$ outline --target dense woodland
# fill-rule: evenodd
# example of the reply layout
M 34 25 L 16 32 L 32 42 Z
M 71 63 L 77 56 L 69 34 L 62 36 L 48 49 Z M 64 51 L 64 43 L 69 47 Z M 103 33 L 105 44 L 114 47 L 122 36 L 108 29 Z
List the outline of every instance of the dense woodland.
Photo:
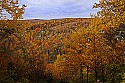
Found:
M 96 15 L 92 15 L 91 18 L 66 18 L 62 19 L 42 20 L 20 20 L 25 12 L 24 11 L 26 7 L 24 4 L 21 8 L 18 5 L 18 0 L 0 0 L 0 58 L 0 83 L 125 83 L 125 0 L 100 0 L 100 2 L 93 5 L 93 8 L 100 8 Z M 10 14 L 11 18 L 8 18 L 3 12 Z

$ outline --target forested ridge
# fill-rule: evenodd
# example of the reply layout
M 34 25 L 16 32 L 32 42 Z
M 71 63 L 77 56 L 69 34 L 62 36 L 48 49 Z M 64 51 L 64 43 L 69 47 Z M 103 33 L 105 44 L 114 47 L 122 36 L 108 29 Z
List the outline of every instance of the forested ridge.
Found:
M 14 1 L 15 0 L 1 0 L 0 3 L 1 8 L 0 9 L 0 49 L 0 83 L 124 83 L 125 81 L 125 7 L 125 0 L 100 0 L 100 2 L 93 5 L 93 8 L 100 8 L 96 15 L 91 15 L 91 18 L 65 18 L 61 19 L 43 20 L 38 19 L 28 20 L 20 20 L 25 12 L 26 4 L 21 7 L 18 6 L 18 0 Z M 5 11 L 11 15 L 11 19 L 7 17 L 4 13 Z

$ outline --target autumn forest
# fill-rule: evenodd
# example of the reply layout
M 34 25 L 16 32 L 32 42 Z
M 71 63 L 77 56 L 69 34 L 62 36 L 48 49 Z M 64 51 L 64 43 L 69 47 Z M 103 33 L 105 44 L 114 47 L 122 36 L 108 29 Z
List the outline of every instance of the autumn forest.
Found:
M 125 83 L 125 0 L 101 0 L 97 3 L 93 4 L 93 8 L 100 8 L 96 15 L 91 15 L 91 18 L 67 18 L 59 19 L 43 20 L 39 19 L 27 20 L 22 20 L 24 12 L 27 7 L 26 5 L 18 6 L 20 1 L 16 0 L 0 0 L 0 83 Z M 7 18 L 10 14 L 11 18 Z M 8 15 L 4 14 L 6 11 Z

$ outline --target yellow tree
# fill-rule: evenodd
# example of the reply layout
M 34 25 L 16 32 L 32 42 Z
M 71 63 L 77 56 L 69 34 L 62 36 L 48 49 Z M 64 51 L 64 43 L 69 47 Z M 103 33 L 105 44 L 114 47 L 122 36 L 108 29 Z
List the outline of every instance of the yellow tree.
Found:
M 16 0 L 17 1 L 13 0 L 1 0 L 0 3 L 0 16 L 1 14 L 0 18 L 3 20 L 5 20 L 7 18 L 5 14 L 4 16 L 2 15 L 6 12 L 11 15 L 12 20 L 22 19 L 20 18 L 22 18 L 22 14 L 24 14 L 24 12 L 26 5 L 24 5 L 21 7 L 19 7 L 18 2 L 20 1 Z
M 12 56 L 10 55 L 19 55 L 15 52 L 20 48 L 17 47 L 20 47 L 19 42 L 20 42 L 19 38 L 20 40 L 20 35 L 21 27 L 23 27 L 24 26 L 22 22 L 20 21 L 15 21 L 18 20 L 23 17 L 22 16 L 22 15 L 24 11 L 25 6 L 23 4 L 22 8 L 19 8 L 18 4 L 18 0 L 14 1 L 16 0 L 0 0 L 0 57 L 4 56 L 3 60 L 4 61 L 0 62 L 0 64 L 4 63 L 3 62 L 7 64 L 5 64 L 1 65 L 6 69 L 3 71 L 4 70 L 0 70 L 0 74 L 4 76 L 4 77 L 0 79 L 0 82 L 8 82 L 6 81 L 13 82 L 17 82 L 18 78 L 18 76 L 22 76 L 17 71 L 21 69 L 20 67 L 16 67 L 18 66 L 19 66 L 18 62 L 18 58 L 20 57 Z M 7 13 L 12 16 L 12 21 L 10 21 L 8 17 L 6 16 L 9 16 L 3 13 L 7 12 Z M 9 66 L 11 66 L 11 69 L 9 69 Z M 11 59 L 11 60 L 8 59 L 12 58 Z M 9 80 L 4 80 L 7 79 Z M 16 63 L 16 66 L 15 65 Z M 16 77 L 13 77 L 14 76 Z
M 58 55 L 57 58 L 57 59 L 54 63 L 54 68 L 55 66 L 53 73 L 52 71 L 53 76 L 59 79 L 61 79 L 65 81 L 76 82 L 80 82 L 80 63 L 79 65 L 80 61 L 79 58 L 76 56 L 65 55 L 63 54 L 62 56 Z
M 105 19 L 106 20 L 105 23 L 110 26 L 114 27 L 115 26 L 119 26 L 120 23 L 125 23 L 125 0 L 100 0 L 99 3 L 94 3 L 96 4 L 92 7 L 96 8 L 100 8 L 101 10 L 97 12 L 99 13 L 97 13 L 100 18 L 104 20 Z
M 94 3 L 96 4 L 92 7 L 96 8 L 100 8 L 100 12 L 99 10 L 98 13 L 97 12 L 99 18 L 102 20 L 102 23 L 100 24 L 105 25 L 105 30 L 107 27 L 107 31 L 106 29 L 104 35 L 107 40 L 108 40 L 108 44 L 112 45 L 113 48 L 115 45 L 115 43 L 120 42 L 120 41 L 125 39 L 125 1 L 123 0 L 100 0 L 99 3 Z
M 108 81 L 107 76 L 108 75 L 109 75 L 112 73 L 108 74 L 106 70 L 109 70 L 105 68 L 107 63 L 108 64 L 111 66 L 113 64 L 115 64 L 114 67 L 120 66 L 120 60 L 122 60 L 121 56 L 117 54 L 113 48 L 111 46 L 107 45 L 106 40 L 102 35 L 105 32 L 101 31 L 106 27 L 98 23 L 102 22 L 99 18 L 95 18 L 92 21 L 90 26 L 86 28 L 81 28 L 76 30 L 78 31 L 74 31 L 70 36 L 65 39 L 64 44 L 64 50 L 66 54 L 74 56 L 79 56 L 79 60 L 82 62 L 78 63 L 82 65 L 80 66 L 85 66 L 87 69 L 86 74 L 87 72 L 87 77 L 86 79 L 88 83 L 88 69 L 92 75 L 93 72 L 94 74 L 95 81 L 96 83 L 98 79 L 99 80 L 102 82 Z M 111 77 L 112 81 L 115 81 L 115 77 Z M 80 72 L 83 73 L 83 72 L 84 71 Z M 105 74 L 103 73 L 104 71 L 105 73 Z M 118 74 L 117 72 L 115 73 Z M 111 68 L 110 66 L 109 68 Z M 117 71 L 119 70 L 115 70 Z
M 0 23 L 0 31 L 1 45 L 1 49 L 6 50 L 7 52 L 6 48 L 10 50 L 10 48 L 13 49 L 11 48 L 15 49 L 16 45 L 18 46 L 20 46 L 16 44 L 19 44 L 20 38 L 22 34 L 23 33 L 20 33 L 25 31 L 24 28 L 25 26 L 26 28 L 26 24 L 25 23 L 20 21 L 15 21 L 21 19 L 24 12 L 26 6 L 24 5 L 21 7 L 19 7 L 18 2 L 20 1 L 16 0 L 17 1 L 13 0 L 0 0 L 0 20 L 1 18 Z M 7 16 L 9 16 L 3 13 L 7 12 L 10 16 L 11 14 L 12 20 L 11 22 Z M 11 49 L 10 53 L 12 51 Z M 23 30 L 22 28 L 23 26 Z

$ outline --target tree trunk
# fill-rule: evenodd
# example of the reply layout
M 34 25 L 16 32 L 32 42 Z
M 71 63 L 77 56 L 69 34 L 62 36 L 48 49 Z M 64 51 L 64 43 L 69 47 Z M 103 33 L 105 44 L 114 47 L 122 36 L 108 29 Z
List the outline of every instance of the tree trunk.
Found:
M 83 80 L 84 82 L 83 77 L 83 72 L 82 67 L 83 65 L 81 63 L 80 67 L 81 66 L 80 70 L 81 78 L 81 83 L 84 83 Z
M 87 83 L 88 83 L 88 74 L 89 70 L 88 69 L 88 65 L 87 68 Z

